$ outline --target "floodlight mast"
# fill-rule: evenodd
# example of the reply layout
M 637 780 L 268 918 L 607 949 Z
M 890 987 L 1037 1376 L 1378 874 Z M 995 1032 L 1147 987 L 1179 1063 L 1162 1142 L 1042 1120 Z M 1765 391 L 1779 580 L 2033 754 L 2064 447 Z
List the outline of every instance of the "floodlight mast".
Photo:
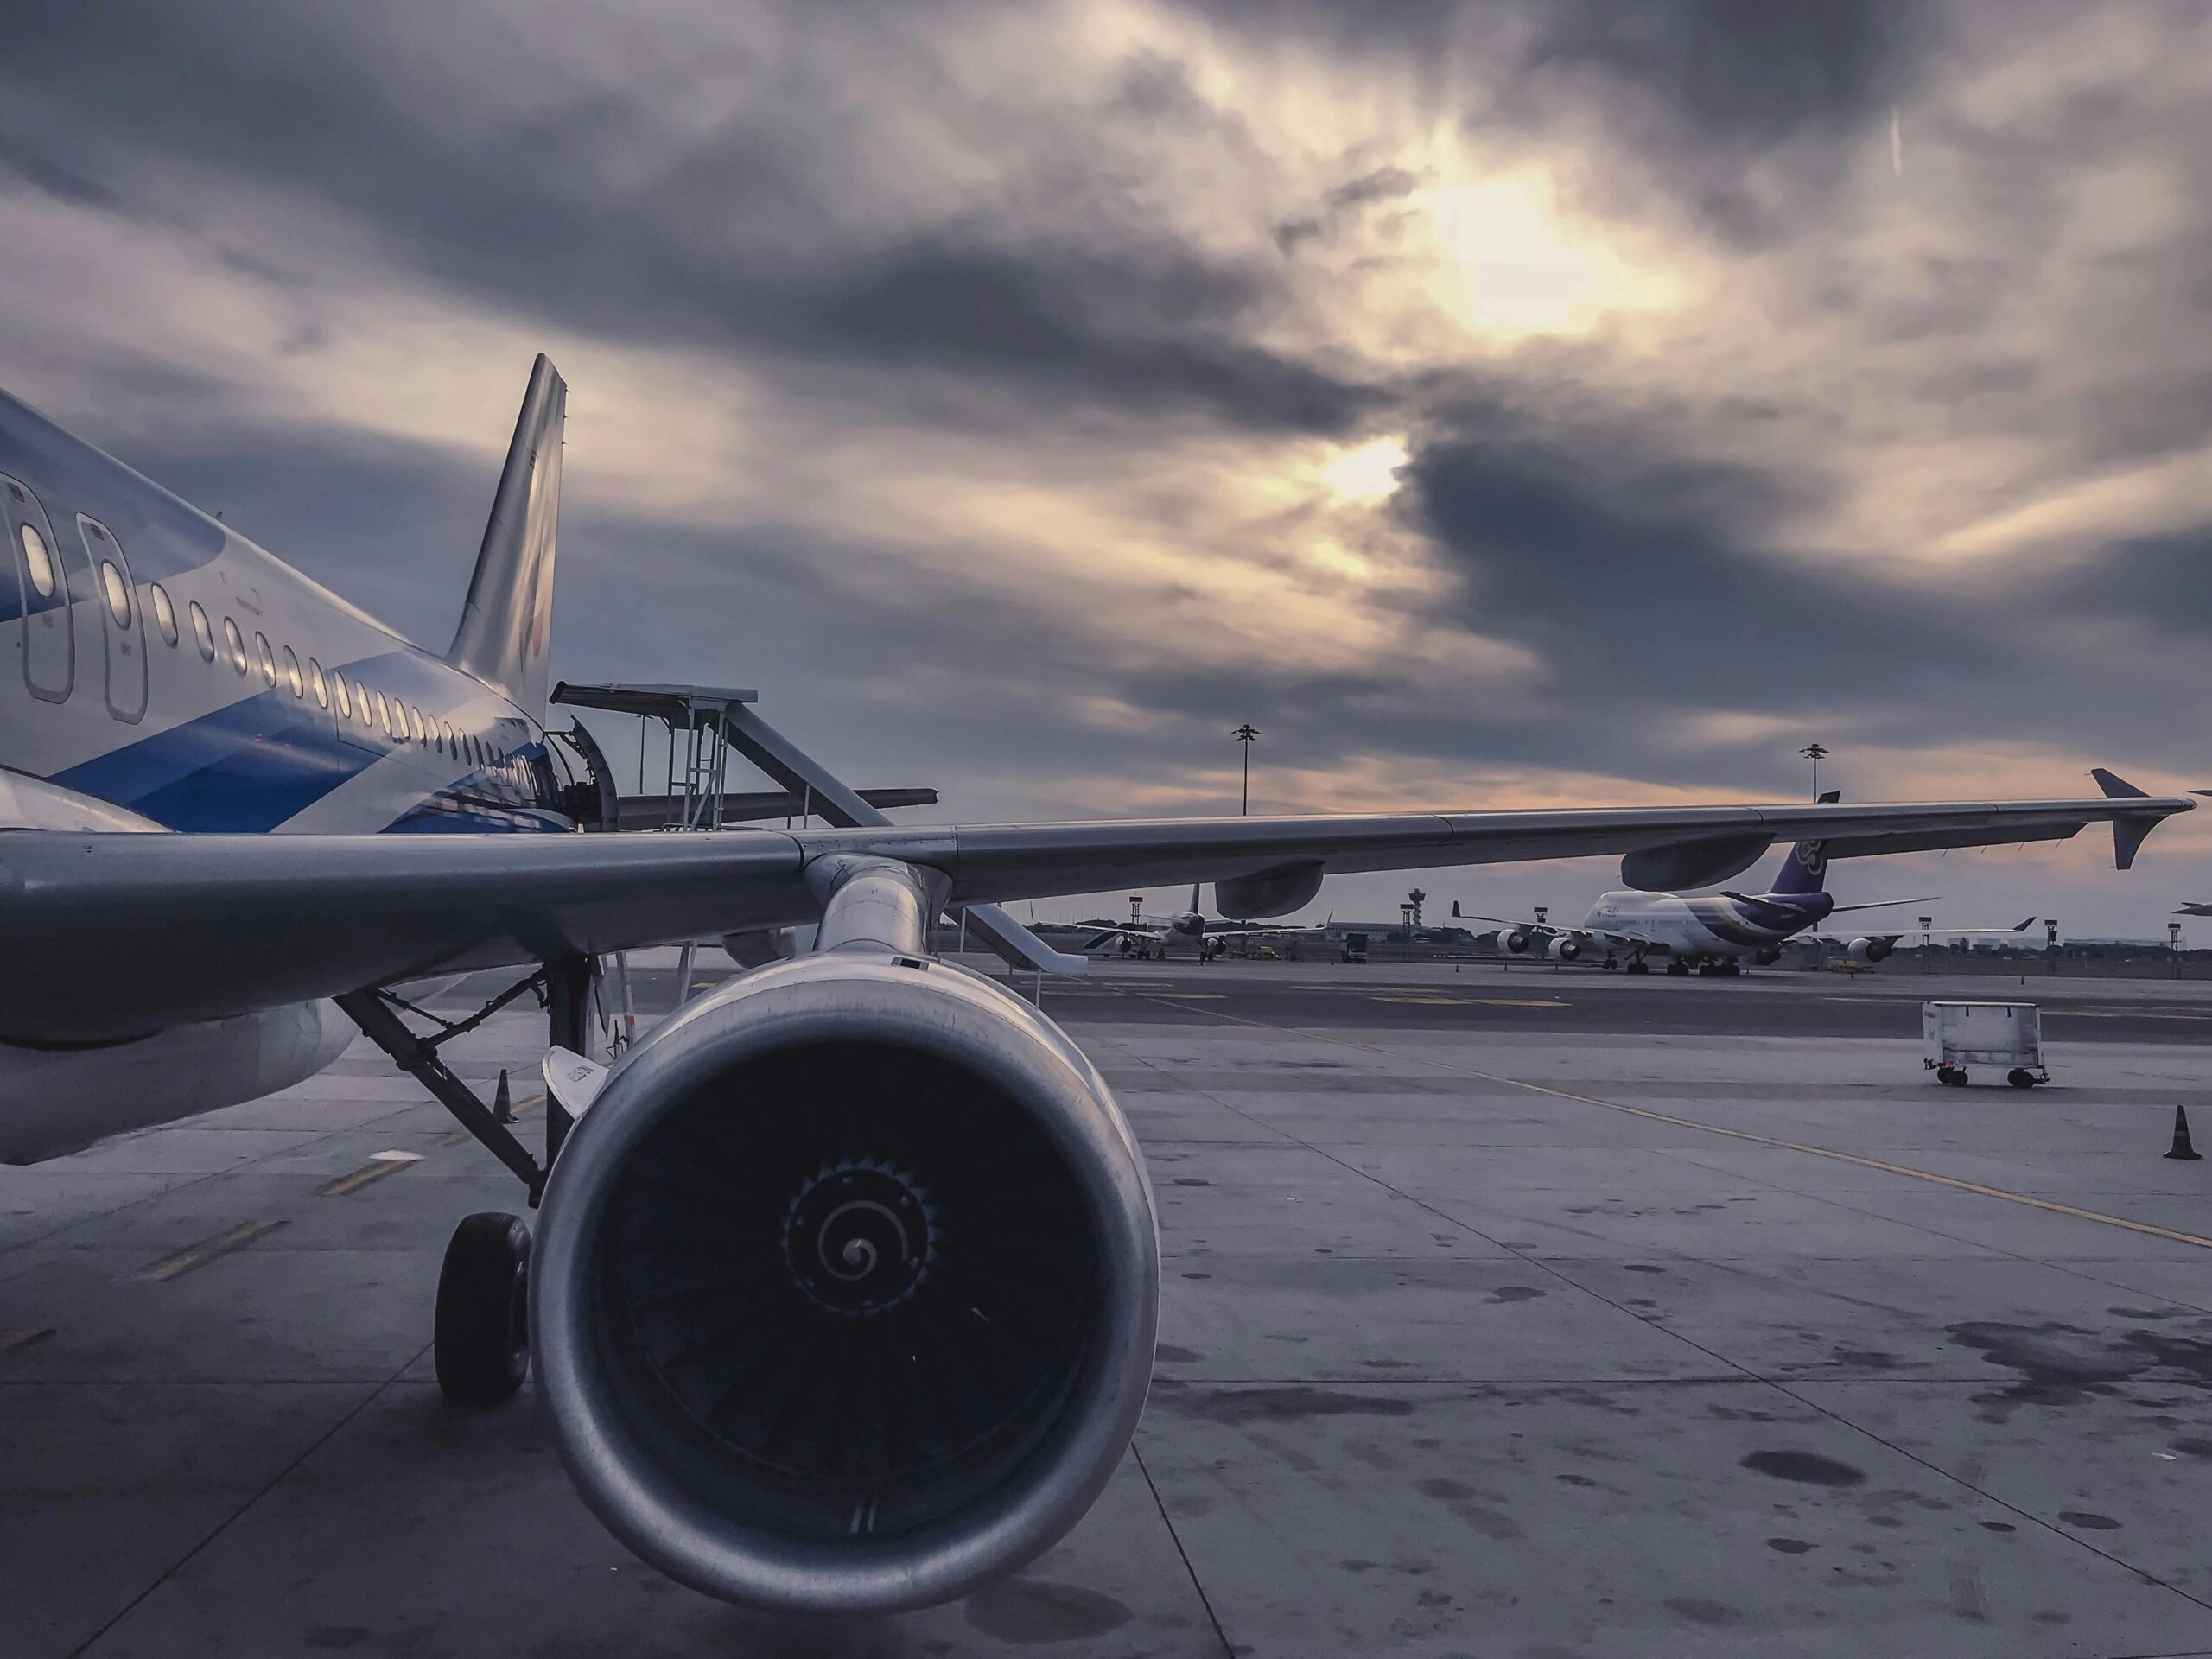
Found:
M 1242 814 L 1249 817 L 1249 758 L 1251 744 L 1263 734 L 1247 721 L 1233 730 L 1231 735 L 1243 745 L 1243 765 Z

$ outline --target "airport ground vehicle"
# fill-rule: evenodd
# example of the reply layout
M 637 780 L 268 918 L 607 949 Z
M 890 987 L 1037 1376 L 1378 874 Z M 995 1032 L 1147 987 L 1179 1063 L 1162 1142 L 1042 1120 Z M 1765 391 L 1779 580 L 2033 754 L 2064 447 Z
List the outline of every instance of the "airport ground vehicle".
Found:
M 550 637 L 566 386 L 537 359 L 450 649 L 427 652 L 24 405 L 0 397 L 0 500 L 16 584 L 0 620 L 21 671 L 0 677 L 0 1157 L 28 1163 L 113 1133 L 269 1093 L 313 1072 L 362 1031 L 513 1172 L 537 1216 L 467 1219 L 452 1238 L 435 1319 L 439 1382 L 454 1402 L 480 1408 L 512 1394 L 531 1365 L 560 1451 L 587 1503 L 645 1560 L 708 1594 L 783 1609 L 874 1612 L 947 1599 L 1037 1556 L 1079 1520 L 1122 1459 L 1149 1385 L 1159 1289 L 1153 1198 L 1138 1145 L 1096 1068 L 1035 1005 L 931 953 L 938 918 L 951 913 L 1012 963 L 1078 972 L 996 906 L 1120 885 L 1210 880 L 1226 914 L 1259 919 L 1294 913 L 1335 873 L 1618 853 L 1629 883 L 1655 889 L 1726 880 L 1779 842 L 1816 839 L 1859 853 L 2063 837 L 2110 823 L 2120 864 L 2187 797 L 1460 811 L 1039 824 L 900 826 L 759 717 L 751 690 L 695 685 L 567 688 L 587 707 L 661 709 L 690 740 L 733 747 L 828 827 L 631 834 L 588 731 L 550 730 Z M 550 1103 L 535 1150 L 439 1058 L 444 1039 L 531 994 L 548 1008 Z M 632 1045 L 610 1046 L 596 1017 L 609 954 L 706 937 L 753 966 Z M 428 1031 L 397 987 L 495 968 L 514 977 L 478 1016 Z M 727 819 L 719 773 L 684 797 L 683 823 Z
M 2043 1058 L 2038 1005 L 2022 1002 L 1929 1001 L 1923 1002 L 1923 1065 L 1941 1084 L 1964 1088 L 1971 1080 L 1971 1068 L 2005 1068 L 2006 1079 L 2014 1088 L 2027 1089 L 2051 1081 Z

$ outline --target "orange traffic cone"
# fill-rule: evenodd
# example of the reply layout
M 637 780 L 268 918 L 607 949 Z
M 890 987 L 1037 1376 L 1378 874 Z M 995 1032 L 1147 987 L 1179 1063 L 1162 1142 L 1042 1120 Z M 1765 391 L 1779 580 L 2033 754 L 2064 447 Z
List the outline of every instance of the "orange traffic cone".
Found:
M 515 1120 L 512 1106 L 508 1071 L 503 1068 L 499 1072 L 493 1111 L 494 1121 L 502 1124 L 512 1123 Z
M 2164 1156 L 2168 1160 L 2198 1160 L 2202 1157 L 2193 1147 L 2184 1107 L 2177 1103 L 2171 1147 Z

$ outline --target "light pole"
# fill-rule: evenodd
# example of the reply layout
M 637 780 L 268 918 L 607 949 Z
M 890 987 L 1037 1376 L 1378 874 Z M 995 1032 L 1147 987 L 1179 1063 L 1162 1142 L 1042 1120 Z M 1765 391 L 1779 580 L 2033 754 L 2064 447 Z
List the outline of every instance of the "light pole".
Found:
M 1816 741 L 1797 752 L 1812 762 L 1812 791 L 1814 799 L 1817 802 L 1820 794 L 1818 772 L 1820 761 L 1831 752 Z
M 1242 812 L 1249 817 L 1249 788 L 1250 746 L 1262 734 L 1248 721 L 1233 729 L 1231 735 L 1243 745 L 1243 784 Z

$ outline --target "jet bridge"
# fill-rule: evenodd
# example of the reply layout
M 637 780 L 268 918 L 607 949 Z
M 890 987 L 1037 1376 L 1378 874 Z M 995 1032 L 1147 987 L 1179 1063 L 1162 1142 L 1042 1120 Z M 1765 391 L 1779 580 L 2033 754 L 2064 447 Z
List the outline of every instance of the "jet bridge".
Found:
M 819 816 L 835 828 L 860 828 L 888 825 L 882 806 L 926 803 L 895 798 L 925 794 L 934 802 L 934 791 L 855 791 L 763 719 L 754 708 L 759 693 L 749 689 L 667 683 L 573 684 L 562 681 L 552 692 L 552 702 L 659 720 L 666 728 L 668 794 L 664 798 L 638 797 L 635 810 L 618 799 L 613 827 L 655 815 L 666 829 L 717 830 L 742 818 L 730 805 L 758 798 L 727 791 L 728 766 L 733 751 L 782 787 L 782 802 L 795 801 L 801 818 Z M 1054 950 L 998 906 L 981 905 L 948 912 L 1012 967 L 1041 974 L 1078 975 L 1087 972 L 1088 958 Z

